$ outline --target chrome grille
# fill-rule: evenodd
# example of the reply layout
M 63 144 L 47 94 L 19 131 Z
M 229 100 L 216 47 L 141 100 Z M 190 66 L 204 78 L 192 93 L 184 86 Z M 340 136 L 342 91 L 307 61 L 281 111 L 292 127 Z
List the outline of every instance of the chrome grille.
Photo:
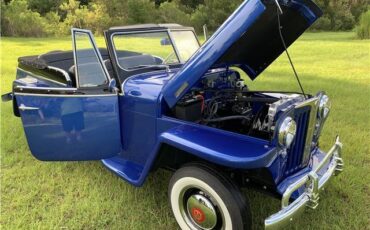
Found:
M 297 124 L 297 133 L 294 142 L 290 148 L 287 153 L 288 158 L 285 173 L 285 175 L 291 174 L 304 167 L 308 164 L 311 154 L 312 145 L 314 130 L 316 122 L 317 116 L 318 102 L 318 98 L 314 97 L 303 102 L 295 107 L 294 115 L 294 119 Z
M 295 139 L 291 146 L 288 150 L 287 155 L 287 163 L 285 173 L 287 175 L 293 173 L 298 170 L 304 166 L 303 161 L 302 163 L 307 135 L 307 134 L 309 119 L 311 108 L 310 106 L 306 106 L 295 110 L 295 114 L 294 119 L 296 121 L 297 125 L 297 131 Z

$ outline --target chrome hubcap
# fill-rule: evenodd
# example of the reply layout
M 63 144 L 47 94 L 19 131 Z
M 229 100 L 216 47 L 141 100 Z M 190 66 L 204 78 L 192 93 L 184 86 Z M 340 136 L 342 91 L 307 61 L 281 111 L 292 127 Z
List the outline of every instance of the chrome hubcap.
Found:
M 214 228 L 216 226 L 217 222 L 217 216 L 216 209 L 211 201 L 204 195 L 200 193 L 190 195 L 186 202 L 187 215 L 192 223 L 193 224 L 203 230 L 210 230 Z

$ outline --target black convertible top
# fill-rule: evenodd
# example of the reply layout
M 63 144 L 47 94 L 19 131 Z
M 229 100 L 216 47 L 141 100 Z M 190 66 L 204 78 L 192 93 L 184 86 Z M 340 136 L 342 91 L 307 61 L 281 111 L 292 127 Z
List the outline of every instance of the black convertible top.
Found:
M 132 25 L 122 26 L 112 27 L 107 31 L 125 30 L 136 30 L 141 29 L 145 30 L 158 29 L 194 29 L 190 27 L 186 27 L 179 24 L 172 23 L 168 23 L 166 24 L 142 24 Z

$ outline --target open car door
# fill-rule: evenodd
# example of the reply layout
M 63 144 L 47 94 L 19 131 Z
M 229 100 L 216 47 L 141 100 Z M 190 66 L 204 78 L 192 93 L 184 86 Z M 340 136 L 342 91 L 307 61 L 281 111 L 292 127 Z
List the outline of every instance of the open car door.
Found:
M 94 160 L 109 158 L 118 154 L 121 150 L 121 144 L 118 99 L 117 93 L 112 86 L 113 81 L 109 76 L 93 37 L 90 31 L 76 29 L 72 29 L 72 37 L 74 49 L 74 64 L 71 68 L 71 77 L 75 77 L 75 87 L 65 87 L 57 88 L 20 85 L 14 85 L 14 94 L 20 114 L 31 153 L 39 160 L 50 161 L 61 161 Z

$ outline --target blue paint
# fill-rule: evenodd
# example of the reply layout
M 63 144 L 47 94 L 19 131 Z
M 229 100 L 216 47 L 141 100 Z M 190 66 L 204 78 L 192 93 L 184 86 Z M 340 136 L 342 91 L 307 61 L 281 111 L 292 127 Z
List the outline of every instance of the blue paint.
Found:
M 290 185 L 304 176 L 307 176 L 310 171 L 315 168 L 316 168 L 323 159 L 325 157 L 326 153 L 321 150 L 322 149 L 316 148 L 312 151 L 312 155 L 311 157 L 309 166 L 301 170 L 295 174 L 285 179 L 279 183 L 277 189 L 278 193 L 283 194 Z M 305 189 L 303 186 L 292 194 L 292 198 L 295 199 L 297 198 L 305 192 Z M 330 164 L 330 162 L 328 162 L 317 174 L 319 178 L 320 179 L 327 170 Z
M 65 161 L 86 160 L 96 160 L 111 157 L 121 152 L 121 148 L 118 109 L 118 101 L 117 96 L 68 97 L 46 96 L 28 95 L 16 94 L 17 103 L 18 107 L 22 104 L 32 107 L 40 108 L 37 110 L 30 110 L 20 111 L 25 132 L 31 153 L 39 160 L 50 161 L 67 160 Z
M 283 174 L 288 160 L 283 156 L 281 147 L 277 147 L 276 137 L 270 142 L 193 123 L 186 122 L 165 116 L 166 112 L 191 88 L 200 84 L 199 80 L 211 74 L 227 75 L 224 70 L 218 73 L 211 73 L 207 72 L 234 43 L 266 10 L 265 5 L 259 0 L 250 0 L 244 2 L 235 12 L 182 68 L 170 71 L 158 71 L 132 76 L 121 85 L 122 95 L 101 95 L 74 97 L 50 95 L 16 95 L 18 107 L 22 104 L 33 107 L 39 107 L 36 111 L 20 111 L 26 135 L 31 152 L 37 159 L 50 161 L 65 160 L 101 160 L 106 167 L 133 185 L 140 186 L 144 183 L 163 144 L 169 145 L 212 163 L 235 169 L 248 169 L 267 168 L 271 174 L 278 188 L 278 192 L 282 193 L 286 188 L 290 184 L 306 173 L 309 167 L 303 169 L 295 175 L 287 177 Z M 289 7 L 296 9 L 311 23 L 318 18 L 300 1 L 293 1 Z M 24 84 L 20 78 L 14 84 L 38 87 L 53 87 L 50 83 L 43 81 L 33 84 Z M 323 153 L 319 150 L 315 150 L 313 157 L 320 157 Z M 249 68 L 252 75 L 258 75 L 252 68 Z M 228 88 L 228 85 L 219 84 L 219 88 Z
M 265 7 L 260 0 L 252 0 L 248 1 L 245 1 L 213 35 L 184 66 L 165 87 L 163 93 L 167 103 L 171 107 L 173 107 L 179 99 L 186 93 L 189 88 L 191 88 L 226 51 L 257 19 L 264 11 Z M 186 82 L 187 86 L 182 92 L 178 94 L 178 90 L 184 85 Z

